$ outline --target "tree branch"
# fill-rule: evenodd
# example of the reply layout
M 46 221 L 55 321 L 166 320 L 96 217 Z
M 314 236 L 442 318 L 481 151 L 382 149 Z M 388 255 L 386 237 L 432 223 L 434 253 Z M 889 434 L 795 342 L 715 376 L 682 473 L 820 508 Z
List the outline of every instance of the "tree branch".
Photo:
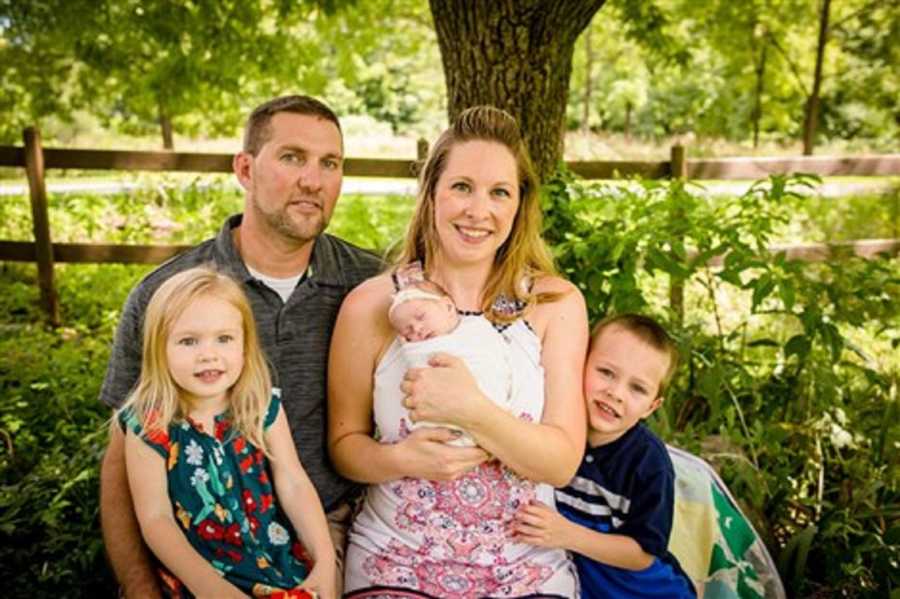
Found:
M 797 82 L 797 84 L 801 91 L 807 99 L 810 97 L 811 93 L 804 84 L 803 79 L 795 62 L 791 59 L 789 55 L 782 47 L 776 38 L 768 31 L 766 35 L 776 49 L 782 56 L 787 63 Z
M 843 29 L 843 26 L 849 21 L 856 18 L 860 15 L 873 9 L 874 7 L 882 4 L 881 0 L 872 0 L 859 9 L 846 16 L 839 21 L 830 25 L 830 29 Z

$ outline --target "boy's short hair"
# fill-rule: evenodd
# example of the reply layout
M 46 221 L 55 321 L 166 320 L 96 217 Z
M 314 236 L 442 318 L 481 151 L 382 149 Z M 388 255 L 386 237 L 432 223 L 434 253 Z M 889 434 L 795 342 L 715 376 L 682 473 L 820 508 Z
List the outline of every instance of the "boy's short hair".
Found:
M 663 379 L 659 382 L 658 397 L 663 397 L 678 367 L 679 355 L 677 345 L 662 325 L 652 318 L 641 314 L 627 313 L 607 317 L 598 322 L 592 330 L 589 349 L 593 349 L 594 345 L 602 332 L 613 325 L 617 326 L 633 334 L 655 349 L 667 355 L 669 359 L 669 365 Z
M 337 116 L 328 106 L 319 100 L 310 96 L 302 95 L 289 95 L 275 98 L 264 103 L 254 109 L 246 122 L 243 143 L 243 151 L 255 156 L 272 136 L 270 121 L 275 114 L 286 112 L 317 117 L 332 123 L 337 127 L 338 131 L 342 134 L 341 127 Z

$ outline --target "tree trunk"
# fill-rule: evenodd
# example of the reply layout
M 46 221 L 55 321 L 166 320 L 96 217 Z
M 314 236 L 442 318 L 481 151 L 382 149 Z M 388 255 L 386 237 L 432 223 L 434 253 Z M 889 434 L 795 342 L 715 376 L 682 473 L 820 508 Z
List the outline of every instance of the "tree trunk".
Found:
M 589 24 L 585 32 L 585 76 L 583 106 L 582 121 L 581 126 L 583 133 L 587 134 L 590 130 L 590 110 L 591 104 L 592 80 L 593 54 L 591 35 L 592 32 Z
M 163 144 L 163 148 L 166 150 L 174 150 L 173 129 L 171 119 L 169 115 L 161 102 L 158 105 L 159 122 L 161 129 Z
M 803 140 L 803 155 L 813 155 L 814 141 L 817 125 L 819 109 L 819 97 L 821 85 L 825 46 L 827 41 L 830 6 L 831 0 L 822 0 L 820 12 L 818 43 L 812 91 L 807 101 L 805 113 Z
M 521 0 L 515 1 L 429 0 L 441 54 L 447 89 L 448 115 L 451 121 L 465 108 L 481 104 L 492 104 L 508 111 L 517 118 L 539 177 L 544 180 L 555 171 L 562 157 L 565 113 L 575 41 L 606 0 Z
M 625 138 L 630 140 L 631 134 L 631 118 L 633 107 L 632 101 L 628 100 L 625 107 L 624 132 Z
M 755 95 L 754 106 L 752 116 L 753 138 L 753 146 L 755 150 L 758 146 L 759 142 L 759 137 L 760 123 L 762 111 L 762 96 L 764 92 L 765 72 L 767 59 L 768 39 L 763 37 L 758 61 L 755 69 L 756 79 Z

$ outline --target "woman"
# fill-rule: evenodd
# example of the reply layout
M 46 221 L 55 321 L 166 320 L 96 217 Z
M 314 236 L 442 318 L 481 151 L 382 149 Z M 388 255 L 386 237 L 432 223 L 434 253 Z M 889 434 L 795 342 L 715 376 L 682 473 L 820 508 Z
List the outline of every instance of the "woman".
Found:
M 446 289 L 464 318 L 487 318 L 508 343 L 514 378 L 513 414 L 485 398 L 460 359 L 438 353 L 427 368 L 402 371 L 394 357 L 399 343 L 386 315 L 396 286 L 396 272 L 367 280 L 344 299 L 333 336 L 329 367 L 329 445 L 337 470 L 350 479 L 370 484 L 365 503 L 350 532 L 345 571 L 346 591 L 351 597 L 574 597 L 575 575 L 563 551 L 525 546 L 511 537 L 513 516 L 522 504 L 537 500 L 552 504 L 552 485 L 565 485 L 577 469 L 585 441 L 585 417 L 580 383 L 587 342 L 587 321 L 583 297 L 573 285 L 554 275 L 550 256 L 540 237 L 540 208 L 535 177 L 517 125 L 509 114 L 490 106 L 465 110 L 434 146 L 422 172 L 418 202 L 398 266 L 421 263 L 426 277 Z M 446 444 L 458 434 L 447 428 L 409 428 L 411 423 L 426 420 L 464 429 L 480 447 L 456 447 Z

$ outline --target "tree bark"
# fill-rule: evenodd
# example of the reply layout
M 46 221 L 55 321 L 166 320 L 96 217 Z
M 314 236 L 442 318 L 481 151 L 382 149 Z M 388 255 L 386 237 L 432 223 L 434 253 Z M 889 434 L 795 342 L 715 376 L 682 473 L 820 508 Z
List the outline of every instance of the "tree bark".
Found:
M 161 101 L 158 105 L 159 123 L 160 123 L 163 145 L 164 150 L 174 150 L 173 130 L 172 121 Z
M 803 155 L 813 155 L 814 141 L 817 125 L 819 109 L 819 98 L 821 85 L 825 46 L 827 42 L 830 7 L 831 0 L 822 0 L 819 22 L 819 30 L 816 59 L 812 91 L 807 100 L 805 113 L 803 139 Z
M 591 36 L 592 31 L 589 24 L 584 33 L 585 37 L 585 75 L 583 105 L 583 109 L 581 126 L 583 133 L 587 134 L 590 130 L 590 113 L 592 88 L 593 52 Z
M 631 136 L 631 117 L 633 109 L 633 105 L 630 100 L 626 102 L 625 110 L 624 129 L 624 134 L 625 138 L 630 140 Z
M 491 104 L 509 111 L 518 121 L 539 177 L 544 180 L 555 171 L 562 157 L 565 110 L 568 94 L 575 41 L 606 0 L 498 0 L 494 1 L 450 0 L 429 0 L 441 54 L 447 89 L 448 115 L 451 121 L 464 109 L 478 104 Z
M 758 147 L 759 139 L 760 122 L 762 113 L 762 96 L 764 92 L 765 72 L 767 59 L 768 39 L 764 36 L 761 41 L 761 46 L 758 60 L 755 71 L 756 80 L 754 106 L 752 116 L 753 138 L 753 146 L 755 150 Z

